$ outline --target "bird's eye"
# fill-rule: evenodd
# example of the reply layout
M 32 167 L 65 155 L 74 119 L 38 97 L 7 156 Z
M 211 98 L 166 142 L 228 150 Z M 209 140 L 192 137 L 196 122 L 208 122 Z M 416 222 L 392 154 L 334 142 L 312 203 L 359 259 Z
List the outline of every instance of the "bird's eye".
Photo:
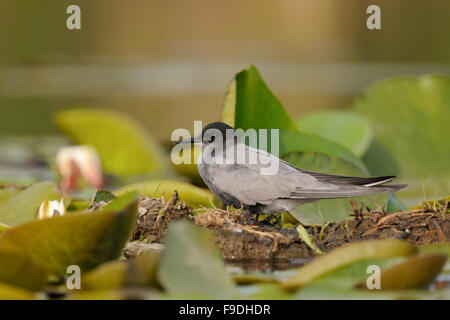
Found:
M 209 142 L 214 142 L 215 138 L 215 136 L 211 136 Z

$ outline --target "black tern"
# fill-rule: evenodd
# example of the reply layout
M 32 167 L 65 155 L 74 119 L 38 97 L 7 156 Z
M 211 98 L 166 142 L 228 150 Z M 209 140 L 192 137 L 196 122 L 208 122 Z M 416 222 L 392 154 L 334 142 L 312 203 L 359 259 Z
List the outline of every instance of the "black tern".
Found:
M 198 164 L 199 173 L 205 183 L 214 194 L 226 205 L 241 208 L 249 213 L 256 214 L 271 214 L 285 212 L 292 212 L 298 205 L 322 199 L 329 199 L 355 197 L 398 191 L 407 185 L 385 185 L 393 180 L 396 176 L 371 177 L 367 178 L 361 177 L 345 176 L 321 173 L 298 168 L 267 152 L 248 146 L 235 135 L 229 135 L 235 132 L 234 128 L 222 122 L 214 122 L 204 127 L 201 136 L 181 140 L 176 143 L 194 143 L 202 146 L 201 160 Z M 261 174 L 261 168 L 275 162 L 277 163 L 277 171 L 273 174 Z M 260 159 L 260 163 L 245 163 L 245 161 L 237 161 L 241 153 L 247 161 L 252 155 Z M 228 152 L 234 152 L 232 157 L 227 157 Z

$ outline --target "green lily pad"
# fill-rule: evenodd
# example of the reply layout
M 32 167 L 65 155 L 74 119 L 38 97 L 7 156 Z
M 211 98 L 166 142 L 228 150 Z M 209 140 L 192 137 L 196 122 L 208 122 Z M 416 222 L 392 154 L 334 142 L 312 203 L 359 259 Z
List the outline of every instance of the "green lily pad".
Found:
M 158 276 L 159 282 L 166 290 L 171 295 L 177 295 L 194 294 L 203 295 L 211 299 L 224 299 L 233 297 L 237 294 L 231 278 L 227 275 L 227 271 L 218 251 L 213 242 L 211 232 L 186 222 L 176 222 L 169 227 L 168 233 L 165 241 L 166 247 L 162 254 L 161 260 L 158 271 Z
M 424 75 L 417 78 L 396 78 L 378 83 L 371 87 L 364 96 L 356 101 L 353 106 L 354 110 L 365 116 L 370 122 L 374 130 L 375 139 L 364 158 L 364 161 L 372 174 L 396 175 L 400 178 L 398 183 L 408 183 L 408 188 L 399 193 L 400 198 L 409 206 L 429 198 L 441 198 L 450 194 L 450 169 L 449 164 L 450 145 L 448 141 L 448 120 L 450 116 L 450 77 Z
M 308 114 L 301 117 L 296 121 L 298 127 L 301 132 L 313 134 L 327 139 L 345 147 L 356 155 L 361 157 L 369 147 L 373 134 L 370 123 L 363 116 L 356 113 L 347 111 L 330 110 L 328 111 L 321 111 Z
M 0 206 L 0 223 L 6 224 L 12 226 L 20 224 L 34 219 L 37 210 L 43 201 L 48 200 L 60 200 L 61 196 L 54 184 L 50 182 L 41 182 L 32 185 L 14 196 Z
M 0 238 L 0 248 L 25 255 L 44 267 L 53 274 L 64 276 L 69 265 L 77 265 L 84 271 L 92 268 L 103 262 L 115 259 L 119 256 L 124 245 L 134 225 L 136 214 L 136 202 L 137 194 L 127 194 L 115 201 L 120 201 L 120 207 L 115 210 L 104 210 L 92 212 L 73 213 L 69 215 L 52 217 L 47 219 L 32 221 L 10 229 L 3 233 Z
M 353 243 L 344 247 L 339 247 L 324 255 L 318 257 L 313 261 L 298 269 L 297 273 L 281 283 L 283 288 L 291 290 L 299 288 L 324 275 L 344 266 L 360 261 L 374 259 L 381 259 L 411 255 L 417 252 L 417 248 L 408 242 L 396 240 L 370 240 Z
M 57 113 L 55 120 L 57 125 L 77 144 L 90 145 L 96 149 L 100 156 L 104 170 L 109 173 L 122 177 L 135 176 L 146 174 L 157 177 L 161 177 L 169 174 L 169 168 L 166 162 L 163 151 L 154 139 L 135 121 L 124 114 L 108 110 L 84 109 L 77 109 L 64 111 Z
M 1 234 L 10 228 L 11 227 L 5 224 L 1 224 L 0 222 L 0 234 Z
M 381 282 L 380 280 L 381 289 L 386 290 L 391 290 L 425 288 L 432 282 L 442 269 L 447 259 L 447 255 L 432 253 L 430 254 L 422 254 L 416 255 L 381 272 Z
M 24 289 L 17 287 L 1 283 L 0 284 L 0 300 L 32 300 L 36 299 L 36 297 L 34 293 Z
M 37 291 L 43 288 L 47 279 L 48 273 L 43 267 L 37 264 L 29 258 L 25 256 L 6 250 L 0 248 L 0 283 L 7 284 L 33 291 Z
M 120 195 L 130 191 L 137 191 L 140 195 L 150 197 L 161 197 L 164 192 L 165 199 L 168 200 L 175 190 L 177 191 L 180 199 L 188 205 L 194 208 L 198 208 L 199 206 L 208 207 L 219 204 L 217 199 L 208 189 L 200 188 L 185 182 L 172 180 L 152 180 L 154 181 L 142 182 L 133 184 L 122 187 L 114 191 L 115 194 Z
M 156 287 L 156 273 L 159 261 L 160 255 L 158 252 L 144 252 L 134 258 L 124 261 L 113 261 L 105 263 L 90 271 L 82 276 L 82 289 L 87 290 L 99 290 L 116 289 L 128 287 L 136 287 L 140 286 L 151 287 Z
M 22 188 L 14 188 L 6 187 L 4 188 L 0 186 L 0 206 L 11 198 L 19 193 L 24 189 Z
M 403 203 L 402 201 L 398 199 L 398 198 L 395 194 L 389 193 L 388 196 L 388 200 L 386 208 L 386 212 L 389 213 L 407 210 L 407 208 Z
M 297 127 L 295 123 L 275 96 L 269 89 L 263 80 L 255 66 L 250 66 L 236 75 L 236 90 L 235 113 L 235 128 L 239 128 L 246 130 L 251 128 L 256 129 L 283 129 L 296 131 Z M 231 111 L 226 104 L 223 109 L 228 113 Z M 232 104 L 232 99 L 229 99 L 229 103 Z

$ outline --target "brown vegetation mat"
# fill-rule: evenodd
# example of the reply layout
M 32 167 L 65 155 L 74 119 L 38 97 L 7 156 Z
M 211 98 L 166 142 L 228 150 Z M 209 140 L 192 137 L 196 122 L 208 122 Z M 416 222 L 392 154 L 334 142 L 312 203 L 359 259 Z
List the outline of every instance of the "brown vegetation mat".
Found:
M 179 200 L 176 192 L 167 202 L 163 199 L 141 197 L 139 201 L 139 213 L 136 227 L 131 240 L 139 240 L 145 243 L 162 243 L 169 223 L 176 220 L 188 220 L 200 226 L 213 230 L 214 234 L 214 239 L 228 264 L 241 266 L 247 269 L 283 269 L 301 264 L 314 257 L 316 253 L 300 239 L 295 228 L 285 229 L 260 223 L 256 226 L 246 225 L 245 220 L 240 213 L 218 209 L 205 210 L 201 213 L 193 214 L 192 210 Z M 438 210 L 429 207 L 425 208 L 386 214 L 383 210 L 373 211 L 360 209 L 350 200 L 353 206 L 354 217 L 344 222 L 338 223 L 330 223 L 323 226 L 311 226 L 306 228 L 312 240 L 323 252 L 327 252 L 334 248 L 351 242 L 369 239 L 383 239 L 392 238 L 403 239 L 419 245 L 446 241 L 450 241 L 450 222 L 447 203 Z

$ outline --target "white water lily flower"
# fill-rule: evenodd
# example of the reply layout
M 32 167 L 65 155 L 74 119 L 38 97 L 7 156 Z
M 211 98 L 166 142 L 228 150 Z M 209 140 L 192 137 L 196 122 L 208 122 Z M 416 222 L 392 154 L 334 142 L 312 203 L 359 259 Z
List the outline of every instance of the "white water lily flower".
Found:
M 41 205 L 38 210 L 36 214 L 36 218 L 39 219 L 50 218 L 54 216 L 60 216 L 65 215 L 66 211 L 63 199 L 59 200 L 61 201 L 56 200 L 48 201 L 50 200 L 45 200 Z
M 56 157 L 56 164 L 62 177 L 61 188 L 63 191 L 67 191 L 77 189 L 77 184 L 81 175 L 86 180 L 88 184 L 97 189 L 101 189 L 104 184 L 104 178 L 100 158 L 96 150 L 91 146 L 83 145 L 81 146 L 76 146 L 64 147 L 59 150 Z

